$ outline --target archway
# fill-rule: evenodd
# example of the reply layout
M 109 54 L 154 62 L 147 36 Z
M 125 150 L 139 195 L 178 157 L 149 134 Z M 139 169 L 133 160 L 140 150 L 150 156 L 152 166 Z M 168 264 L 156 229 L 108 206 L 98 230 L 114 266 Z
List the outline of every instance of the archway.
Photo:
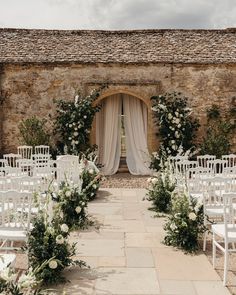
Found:
M 147 145 L 148 131 L 148 107 L 142 100 L 133 95 L 120 92 L 106 96 L 99 102 L 102 106 L 101 111 L 96 116 L 96 125 L 95 129 L 96 139 L 96 143 L 98 146 L 98 152 L 100 161 L 103 165 L 103 172 L 108 175 L 116 173 L 122 160 L 125 156 L 128 168 L 131 174 L 140 175 L 146 175 L 150 174 L 149 165 L 149 154 Z

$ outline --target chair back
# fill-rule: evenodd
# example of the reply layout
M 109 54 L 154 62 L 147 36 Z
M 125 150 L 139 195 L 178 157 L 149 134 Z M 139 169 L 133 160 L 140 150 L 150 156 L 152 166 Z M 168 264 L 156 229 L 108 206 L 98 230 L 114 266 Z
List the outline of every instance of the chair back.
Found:
M 228 161 L 219 159 L 215 159 L 213 160 L 209 160 L 207 163 L 207 167 L 211 169 L 212 170 L 214 174 L 223 174 L 224 169 L 227 167 L 227 162 Z
M 24 145 L 22 146 L 18 146 L 17 149 L 17 153 L 22 156 L 20 157 L 23 159 L 31 159 L 33 152 L 33 147 L 31 146 Z
M 21 155 L 12 153 L 8 154 L 4 154 L 3 157 L 7 162 L 10 167 L 16 167 L 16 160 L 21 158 Z
M 197 156 L 198 165 L 202 167 L 206 167 L 204 168 L 208 167 L 207 163 L 209 160 L 213 160 L 217 158 L 216 157 L 215 155 L 200 155 L 202 156 Z
M 226 160 L 227 162 L 227 167 L 236 167 L 236 155 L 234 154 L 230 154 L 228 155 L 222 155 L 222 160 Z
M 50 147 L 47 145 L 37 145 L 39 146 L 35 146 L 34 152 L 36 153 L 34 154 L 50 154 Z
M 226 241 L 227 243 L 231 232 L 233 232 L 235 236 L 236 234 L 236 211 L 234 207 L 236 199 L 236 192 L 232 193 L 227 193 L 222 195 L 223 199 L 224 211 L 224 218 L 225 236 Z M 234 242 L 236 239 L 236 238 L 234 238 Z
M 17 229 L 21 229 L 28 230 L 30 227 L 31 214 L 32 198 L 32 194 L 23 192 L 15 191 L 7 191 L 3 192 L 0 192 L 0 228 Z

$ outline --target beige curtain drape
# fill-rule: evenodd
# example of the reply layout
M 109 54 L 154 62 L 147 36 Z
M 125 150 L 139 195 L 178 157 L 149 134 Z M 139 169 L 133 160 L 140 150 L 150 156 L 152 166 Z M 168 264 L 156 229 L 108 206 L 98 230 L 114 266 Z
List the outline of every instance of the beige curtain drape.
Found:
M 96 114 L 96 142 L 98 146 L 98 152 L 99 162 L 103 165 L 102 170 L 105 175 L 111 175 L 116 173 L 119 167 L 121 152 L 121 128 L 120 124 L 122 104 L 123 103 L 124 118 L 126 139 L 126 157 L 128 168 L 131 174 L 136 175 L 150 175 L 151 173 L 150 169 L 148 168 L 150 164 L 150 160 L 147 144 L 147 107 L 142 101 L 132 96 L 124 94 L 116 94 L 104 99 L 100 112 Z

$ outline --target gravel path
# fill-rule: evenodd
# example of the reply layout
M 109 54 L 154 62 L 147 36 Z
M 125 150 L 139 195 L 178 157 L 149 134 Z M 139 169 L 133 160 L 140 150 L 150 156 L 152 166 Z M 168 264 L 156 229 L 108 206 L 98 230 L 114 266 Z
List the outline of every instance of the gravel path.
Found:
M 147 178 L 148 180 L 149 176 L 138 176 L 132 175 L 129 173 L 117 173 L 117 174 L 110 176 L 106 176 L 106 179 L 101 183 L 101 187 L 106 188 L 147 188 Z

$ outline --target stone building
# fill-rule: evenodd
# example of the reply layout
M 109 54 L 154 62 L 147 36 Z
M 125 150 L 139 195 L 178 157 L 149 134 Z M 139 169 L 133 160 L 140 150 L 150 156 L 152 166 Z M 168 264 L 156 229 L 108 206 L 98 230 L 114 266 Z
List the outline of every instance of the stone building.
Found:
M 76 89 L 80 89 L 85 94 L 105 83 L 110 87 L 104 91 L 100 99 L 119 93 L 127 94 L 143 101 L 148 106 L 148 145 L 149 151 L 154 151 L 158 142 L 155 135 L 155 130 L 151 113 L 150 97 L 162 93 L 177 90 L 187 96 L 196 116 L 200 119 L 202 126 L 206 121 L 206 108 L 215 103 L 220 105 L 224 108 L 228 107 L 235 101 L 236 91 L 236 29 L 214 30 L 144 30 L 122 31 L 92 31 L 0 29 L 0 153 L 13 152 L 19 143 L 18 134 L 18 125 L 21 120 L 34 115 L 44 118 L 55 112 L 55 105 L 53 99 L 62 98 L 72 100 Z M 90 140 L 95 141 L 95 127 Z M 202 134 L 203 126 L 199 133 L 199 140 Z

